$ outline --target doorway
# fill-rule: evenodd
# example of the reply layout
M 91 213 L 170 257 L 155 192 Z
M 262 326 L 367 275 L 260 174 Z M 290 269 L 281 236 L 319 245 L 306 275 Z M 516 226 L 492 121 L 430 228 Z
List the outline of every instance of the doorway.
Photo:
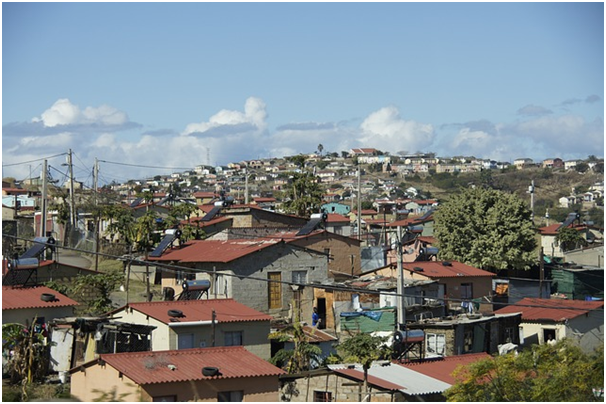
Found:
M 317 327 L 320 329 L 325 329 L 326 327 L 326 299 L 324 298 L 318 298 L 317 301 L 317 306 L 318 314 L 321 320 Z

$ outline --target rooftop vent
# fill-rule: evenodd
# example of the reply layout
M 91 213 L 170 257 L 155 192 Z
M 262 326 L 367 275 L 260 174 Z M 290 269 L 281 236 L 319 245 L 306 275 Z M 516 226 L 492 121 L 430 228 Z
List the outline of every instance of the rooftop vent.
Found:
M 443 261 L 442 264 L 444 266 L 452 266 L 452 263 L 447 261 Z
M 423 270 L 423 268 L 421 267 L 416 266 L 412 268 L 414 269 L 413 270 L 420 272 L 424 271 Z

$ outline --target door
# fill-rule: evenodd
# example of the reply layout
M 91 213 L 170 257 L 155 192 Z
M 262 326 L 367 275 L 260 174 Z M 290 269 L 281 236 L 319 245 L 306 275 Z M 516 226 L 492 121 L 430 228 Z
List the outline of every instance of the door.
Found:
M 178 349 L 187 349 L 194 348 L 194 337 L 193 333 L 189 333 L 191 334 L 178 334 Z
M 269 272 L 268 275 L 268 280 L 271 282 L 268 282 L 268 303 L 269 309 L 282 309 L 282 303 L 281 276 L 281 272 Z

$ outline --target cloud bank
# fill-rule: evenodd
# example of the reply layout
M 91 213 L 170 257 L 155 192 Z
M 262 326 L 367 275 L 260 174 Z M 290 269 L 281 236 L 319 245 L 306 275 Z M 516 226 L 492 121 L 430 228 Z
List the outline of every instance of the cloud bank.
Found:
M 198 165 L 223 165 L 230 162 L 315 152 L 321 143 L 325 153 L 346 151 L 354 147 L 371 147 L 394 154 L 400 151 L 432 151 L 443 157 L 462 155 L 508 161 L 527 156 L 536 160 L 552 157 L 567 159 L 584 158 L 591 154 L 603 156 L 604 123 L 601 117 L 590 120 L 570 111 L 560 114 L 542 106 L 528 104 L 513 111 L 519 119 L 509 122 L 493 122 L 483 119 L 461 123 L 436 124 L 420 122 L 407 118 L 396 106 L 387 106 L 371 112 L 361 121 L 343 119 L 332 122 L 283 122 L 270 129 L 266 102 L 257 97 L 248 97 L 241 110 L 222 109 L 206 119 L 183 124 L 183 128 L 144 129 L 144 125 L 130 121 L 127 113 L 109 105 L 80 107 L 65 99 L 60 99 L 29 122 L 10 123 L 3 126 L 3 152 L 4 176 L 27 177 L 29 165 L 16 163 L 64 153 L 71 148 L 83 166 L 91 167 L 95 158 L 105 161 L 166 168 L 166 170 L 113 166 L 106 167 L 106 180 L 124 181 L 193 168 Z M 591 95 L 582 100 L 570 101 L 569 105 L 601 102 L 601 97 Z M 83 172 L 90 172 L 89 168 L 83 167 Z

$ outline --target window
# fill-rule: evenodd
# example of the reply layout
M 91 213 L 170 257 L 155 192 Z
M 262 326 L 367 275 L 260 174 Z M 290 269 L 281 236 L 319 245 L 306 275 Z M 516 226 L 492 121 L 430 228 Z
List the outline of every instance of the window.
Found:
M 303 270 L 304 271 L 293 271 L 292 274 L 292 282 L 296 284 L 306 284 L 307 282 L 307 271 Z
M 269 309 L 278 309 L 282 308 L 282 297 L 281 272 L 271 272 L 267 274 L 270 281 L 268 284 L 268 289 Z
M 331 402 L 332 400 L 332 392 L 324 391 L 314 391 L 314 402 Z
M 444 356 L 445 352 L 445 334 L 437 334 L 427 333 L 427 352 L 428 356 Z
M 230 332 L 225 332 L 224 337 L 224 346 L 239 346 L 243 345 L 243 332 L 241 331 L 234 331 Z
M 152 398 L 152 401 L 155 402 L 176 402 L 177 400 L 177 399 L 176 395 L 168 395 L 166 396 L 156 396 Z
M 228 391 L 226 392 L 219 392 L 217 397 L 219 402 L 242 402 L 243 400 L 243 391 Z
M 473 297 L 473 284 L 471 283 L 462 283 L 460 288 L 461 298 L 462 299 L 472 299 Z
M 180 283 L 185 280 L 195 280 L 196 278 L 196 274 L 188 271 L 178 271 L 176 272 L 175 273 L 175 279 L 176 279 L 178 283 Z

